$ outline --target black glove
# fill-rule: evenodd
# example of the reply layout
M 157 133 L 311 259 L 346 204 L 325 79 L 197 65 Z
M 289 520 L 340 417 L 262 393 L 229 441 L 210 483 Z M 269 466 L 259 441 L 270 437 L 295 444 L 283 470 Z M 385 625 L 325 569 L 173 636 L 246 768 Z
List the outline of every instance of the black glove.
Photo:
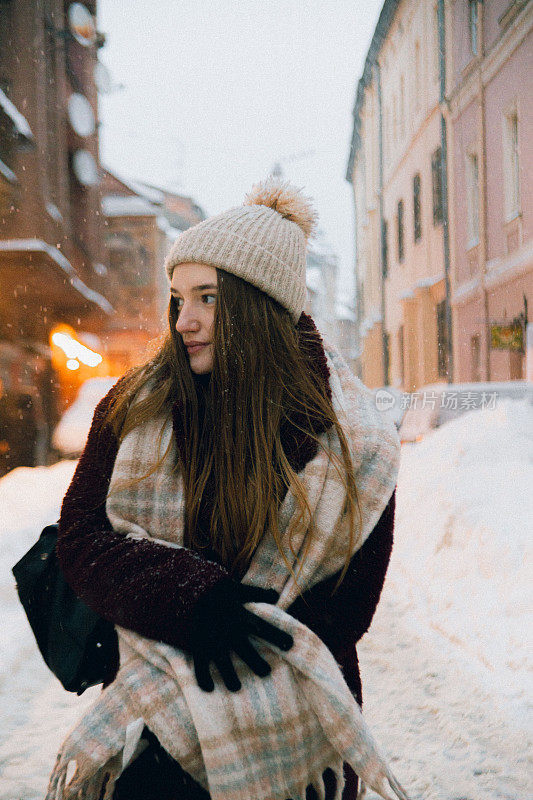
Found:
M 214 684 L 210 671 L 210 663 L 214 662 L 228 690 L 237 691 L 242 687 L 229 655 L 234 651 L 256 675 L 263 677 L 271 673 L 271 668 L 249 641 L 250 635 L 263 639 L 286 651 L 293 646 L 292 636 L 242 607 L 245 602 L 260 602 L 275 603 L 279 596 L 275 590 L 237 583 L 230 580 L 223 580 L 206 593 L 198 602 L 193 613 L 190 639 L 196 679 L 199 687 L 206 692 L 214 691 Z

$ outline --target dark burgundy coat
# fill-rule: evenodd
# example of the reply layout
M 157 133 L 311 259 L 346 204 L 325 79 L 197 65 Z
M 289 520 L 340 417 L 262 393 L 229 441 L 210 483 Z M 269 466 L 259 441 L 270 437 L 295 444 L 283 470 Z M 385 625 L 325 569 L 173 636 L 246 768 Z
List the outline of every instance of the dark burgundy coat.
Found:
M 191 550 L 170 548 L 148 540 L 133 540 L 114 532 L 105 512 L 106 496 L 119 443 L 110 429 L 102 424 L 113 395 L 113 388 L 97 406 L 87 442 L 62 505 L 57 550 L 62 570 L 76 594 L 105 619 L 148 637 L 188 650 L 191 615 L 197 601 L 219 581 L 229 579 L 226 569 L 213 560 L 208 560 Z M 332 652 L 358 702 L 362 706 L 362 692 L 356 649 L 356 643 L 368 629 L 379 600 L 392 549 L 395 501 L 394 492 L 376 527 L 352 559 L 340 588 L 331 596 L 338 574 L 308 589 L 287 611 L 315 632 Z M 291 465 L 299 470 L 316 454 L 316 446 L 311 437 L 288 429 L 283 432 L 284 448 Z M 322 377 L 329 393 L 329 374 L 321 342 L 318 337 L 316 342 L 307 352 L 311 368 Z M 346 765 L 347 783 L 342 800 L 356 800 L 357 778 Z M 179 424 L 179 414 L 173 409 L 174 431 L 178 444 L 183 434 Z M 298 327 L 308 330 L 314 329 L 313 320 L 303 315 Z

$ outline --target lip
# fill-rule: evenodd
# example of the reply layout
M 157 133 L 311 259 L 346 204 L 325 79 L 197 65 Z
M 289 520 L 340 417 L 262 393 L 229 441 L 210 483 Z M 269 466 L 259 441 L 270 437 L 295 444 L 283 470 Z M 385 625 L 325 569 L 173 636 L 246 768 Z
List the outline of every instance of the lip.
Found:
M 186 345 L 186 348 L 189 354 L 192 354 L 198 352 L 202 349 L 208 345 L 208 343 L 190 343 L 192 344 Z

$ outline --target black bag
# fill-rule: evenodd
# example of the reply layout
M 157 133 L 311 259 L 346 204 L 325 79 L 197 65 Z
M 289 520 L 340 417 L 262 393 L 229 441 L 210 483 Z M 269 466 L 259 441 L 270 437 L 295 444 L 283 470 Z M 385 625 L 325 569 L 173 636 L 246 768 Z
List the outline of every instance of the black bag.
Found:
M 118 639 L 113 624 L 101 618 L 78 598 L 67 583 L 60 569 L 56 554 L 58 524 L 53 524 L 44 528 L 38 541 L 18 562 L 12 570 L 16 580 L 18 593 L 44 661 L 66 689 L 80 695 L 89 687 L 103 682 L 118 664 Z

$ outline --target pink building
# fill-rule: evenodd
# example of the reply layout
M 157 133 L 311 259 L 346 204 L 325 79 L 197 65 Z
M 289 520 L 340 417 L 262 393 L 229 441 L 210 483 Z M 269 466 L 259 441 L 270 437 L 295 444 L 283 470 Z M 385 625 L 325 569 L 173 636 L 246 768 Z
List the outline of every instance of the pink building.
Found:
M 450 149 L 450 188 L 453 331 L 456 381 L 517 379 L 525 376 L 524 339 L 522 333 L 533 296 L 533 154 L 530 144 L 533 139 L 533 4 L 526 1 L 493 0 L 489 2 L 455 2 L 452 17 L 452 86 L 450 92 L 450 130 L 452 145 Z
M 442 146 L 442 117 L 446 110 L 440 102 L 440 75 L 448 73 L 449 49 L 443 64 L 439 59 L 439 29 L 448 42 L 453 11 L 449 2 L 444 3 L 440 22 L 435 0 L 385 0 L 358 85 L 353 114 L 354 124 L 347 174 L 354 191 L 356 246 L 356 272 L 361 372 L 364 383 L 373 387 L 387 384 L 410 391 L 451 377 L 451 361 L 449 352 L 447 279 L 449 274 L 445 237 L 447 218 L 444 212 L 444 175 L 449 174 Z

